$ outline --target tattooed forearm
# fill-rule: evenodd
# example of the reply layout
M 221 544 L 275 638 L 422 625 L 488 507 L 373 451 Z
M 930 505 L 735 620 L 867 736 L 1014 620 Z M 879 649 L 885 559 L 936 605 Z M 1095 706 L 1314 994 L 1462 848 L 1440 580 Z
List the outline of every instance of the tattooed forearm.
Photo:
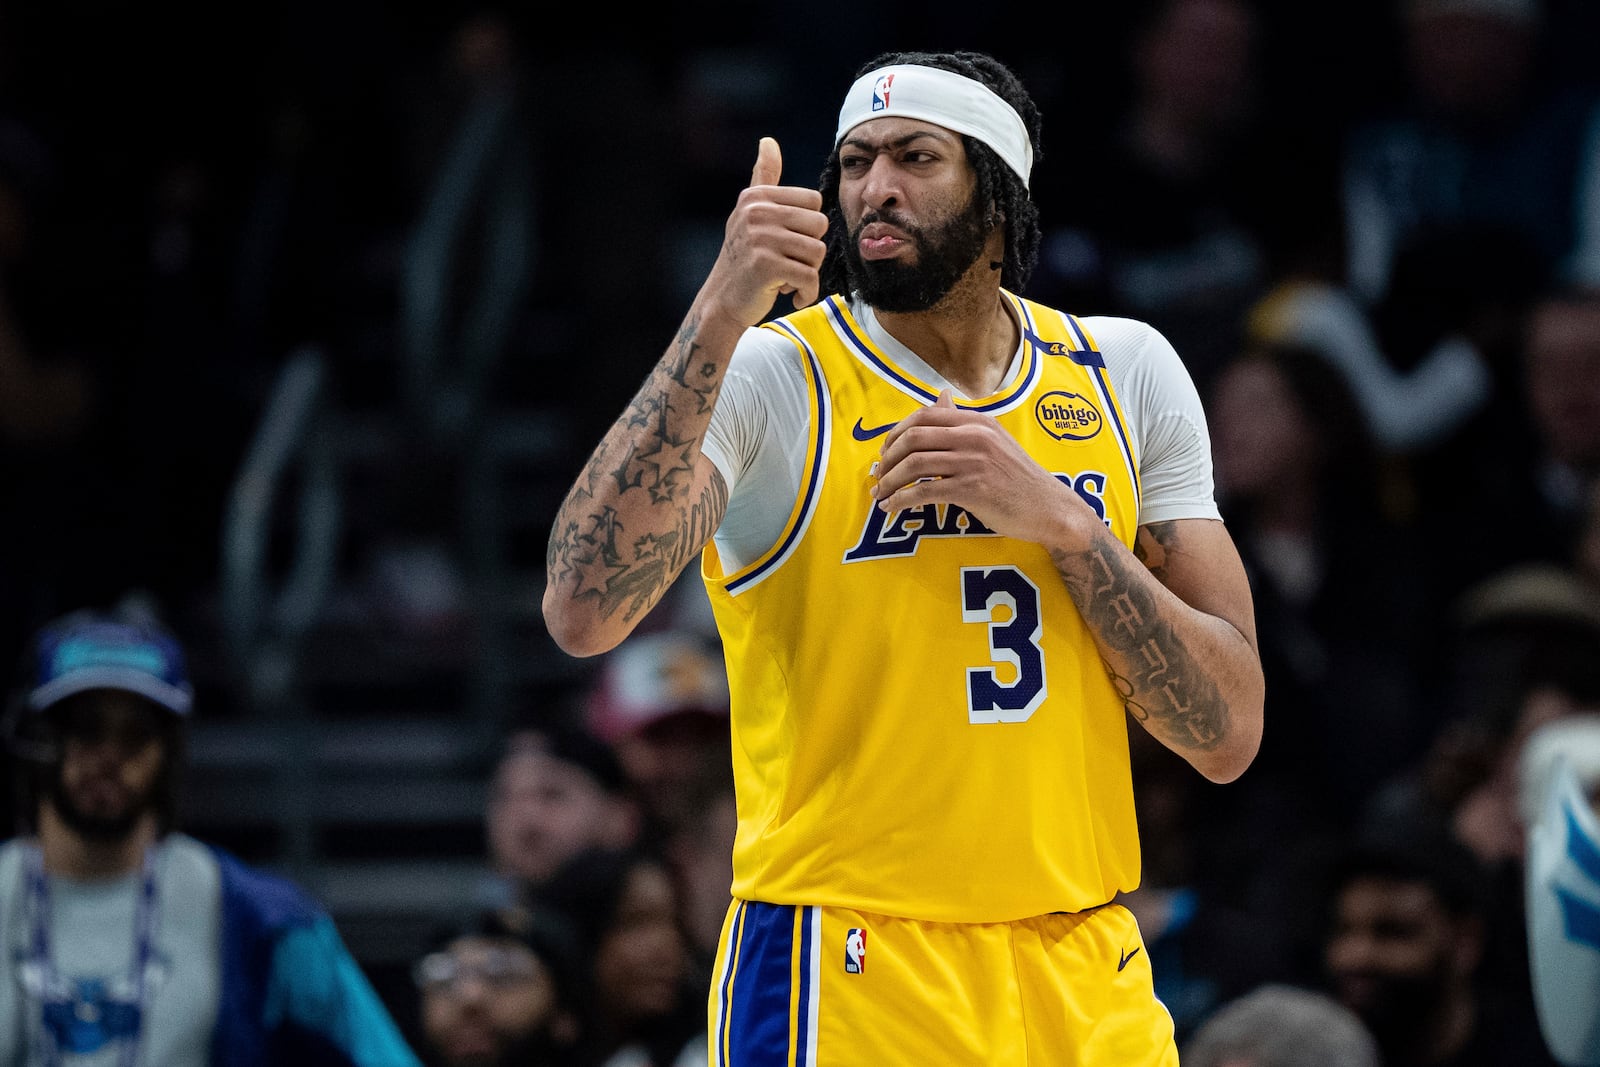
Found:
M 1130 713 L 1152 731 L 1183 748 L 1203 750 L 1216 747 L 1223 741 L 1228 711 L 1216 682 L 1190 653 L 1161 612 L 1158 601 L 1145 584 L 1144 569 L 1114 544 L 1102 543 L 1081 554 L 1057 557 L 1055 561 L 1080 612 L 1100 641 L 1108 672 Z
M 546 559 L 548 580 L 575 600 L 592 600 L 600 616 L 635 620 L 653 607 L 715 530 L 727 508 L 727 489 L 719 475 L 697 489 L 694 475 L 701 439 L 722 380 L 716 364 L 700 355 L 691 320 L 680 332 L 671 351 L 676 357 L 659 363 L 592 457 L 564 501 L 552 529 Z
M 623 545 L 624 532 L 613 511 L 605 508 L 582 524 L 567 521 L 555 527 L 547 553 L 547 568 L 552 582 L 570 584 L 572 600 L 592 599 L 601 617 L 609 618 L 620 611 L 623 618 L 633 622 L 653 608 L 714 531 L 727 507 L 726 485 L 718 475 L 693 499 L 686 501 L 672 513 L 672 527 L 665 533 L 646 533 Z
M 719 392 L 722 380 L 717 361 L 705 357 L 697 338 L 701 319 L 693 315 L 683 323 L 674 341 L 673 350 L 678 357 L 670 366 L 658 367 L 654 377 L 664 376 L 679 389 L 697 402 L 692 411 L 700 415 L 709 415 Z

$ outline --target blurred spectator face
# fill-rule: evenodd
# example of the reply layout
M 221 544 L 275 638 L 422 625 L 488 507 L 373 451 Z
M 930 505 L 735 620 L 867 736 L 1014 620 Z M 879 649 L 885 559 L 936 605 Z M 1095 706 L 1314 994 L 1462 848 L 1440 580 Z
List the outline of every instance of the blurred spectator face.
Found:
M 1460 0 L 1414 0 L 1408 23 L 1407 44 L 1413 85 L 1425 105 L 1449 117 L 1465 119 L 1496 117 L 1516 103 L 1531 63 L 1536 36 L 1530 3 L 1508 0 L 1489 10 L 1497 5 L 1465 3 Z
M 1454 833 L 1486 863 L 1495 864 L 1505 861 L 1523 862 L 1526 850 L 1526 820 L 1517 807 L 1521 788 L 1520 767 L 1528 738 L 1544 724 L 1576 714 L 1583 709 L 1569 694 L 1555 685 L 1534 686 L 1522 700 L 1515 727 L 1498 752 L 1488 778 L 1459 800 L 1452 814 L 1451 823 Z
M 501 16 L 490 13 L 481 13 L 469 18 L 456 32 L 450 53 L 453 69 L 476 88 L 485 89 L 501 84 L 510 74 L 516 64 L 516 49 L 512 29 Z
M 692 712 L 674 715 L 651 724 L 615 742 L 618 754 L 648 809 L 665 829 L 676 829 L 696 816 L 692 806 L 704 791 L 700 783 L 724 774 L 731 760 L 727 720 Z
M 1311 426 L 1279 369 L 1266 360 L 1246 358 L 1235 361 L 1220 371 L 1213 394 L 1213 410 L 1209 419 L 1214 438 L 1215 476 L 1219 493 L 1235 497 L 1254 498 L 1291 485 L 1304 484 L 1314 465 L 1317 445 Z
M 606 788 L 586 769 L 532 745 L 515 746 L 502 761 L 494 778 L 486 819 L 490 857 L 497 870 L 521 881 L 538 882 L 550 876 L 565 860 L 590 847 L 617 847 L 629 841 L 637 819 L 629 802 Z
M 674 1011 L 688 973 L 688 947 L 681 928 L 676 889 L 667 868 L 655 862 L 638 862 L 631 867 L 617 909 L 599 942 L 593 964 L 596 990 L 608 1016 L 627 1026 Z
M 1256 22 L 1250 8 L 1236 0 L 1176 0 L 1169 4 L 1136 54 L 1138 73 L 1148 95 L 1204 127 L 1226 127 L 1249 111 L 1253 101 Z
M 1332 928 L 1323 948 L 1326 971 L 1335 997 L 1362 1018 L 1384 1047 L 1394 1047 L 1395 1037 L 1423 1024 L 1476 966 L 1480 944 L 1476 924 L 1454 917 L 1426 882 L 1363 875 L 1348 882 L 1337 895 Z
M 421 1016 L 425 1039 L 436 1052 L 440 1067 L 501 1067 L 531 1063 L 528 1052 L 565 1043 L 571 1023 L 560 1003 L 554 979 L 539 957 L 525 945 L 509 938 L 463 937 L 420 960 L 414 972 L 422 999 Z
M 142 816 L 154 809 L 167 758 L 165 719 L 171 716 L 141 697 L 123 690 L 91 690 L 66 699 L 49 712 L 55 722 L 60 746 L 59 766 L 48 798 L 62 821 L 77 832 L 93 839 L 117 839 L 128 833 Z
M 651 817 L 667 832 L 675 831 L 694 817 L 692 806 L 704 792 L 704 783 L 726 778 L 731 761 L 728 720 L 729 698 L 725 664 L 719 651 L 698 635 L 682 631 L 634 636 L 612 653 L 588 706 L 588 724 L 595 734 L 610 741 Z
M 1530 317 L 1525 355 L 1525 371 L 1532 414 L 1552 457 L 1590 473 L 1600 467 L 1600 295 L 1586 300 L 1562 300 L 1545 302 Z

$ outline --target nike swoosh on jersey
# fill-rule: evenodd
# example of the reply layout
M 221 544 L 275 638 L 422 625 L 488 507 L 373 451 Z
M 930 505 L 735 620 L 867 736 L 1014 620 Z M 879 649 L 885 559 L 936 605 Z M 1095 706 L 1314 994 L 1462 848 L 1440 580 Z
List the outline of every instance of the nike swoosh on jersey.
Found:
M 1130 952 L 1124 951 L 1119 960 L 1119 964 L 1117 969 L 1120 973 L 1126 966 L 1131 959 L 1139 953 L 1140 949 L 1136 947 Z
M 852 430 L 853 437 L 859 441 L 867 441 L 890 431 L 898 422 L 892 422 L 878 427 L 864 428 L 862 422 L 859 417 Z

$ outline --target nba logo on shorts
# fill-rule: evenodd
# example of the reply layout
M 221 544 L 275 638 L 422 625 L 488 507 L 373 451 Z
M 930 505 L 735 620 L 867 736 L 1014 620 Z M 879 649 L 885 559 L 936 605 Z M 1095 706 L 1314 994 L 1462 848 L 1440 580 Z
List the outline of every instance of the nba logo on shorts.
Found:
M 864 929 L 852 928 L 846 934 L 844 968 L 846 973 L 859 974 L 864 971 L 866 949 L 865 945 L 866 933 Z

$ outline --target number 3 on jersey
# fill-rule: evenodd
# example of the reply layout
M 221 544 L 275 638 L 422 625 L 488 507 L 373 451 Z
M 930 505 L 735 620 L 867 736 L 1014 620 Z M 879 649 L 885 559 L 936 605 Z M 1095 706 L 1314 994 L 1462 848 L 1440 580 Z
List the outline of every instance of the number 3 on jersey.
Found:
M 1021 570 L 1010 566 L 961 568 L 963 622 L 987 624 L 992 665 L 967 668 L 967 690 L 969 721 L 974 724 L 1027 721 L 1046 696 L 1043 656 L 1039 642 L 1042 632 L 1039 589 Z M 1010 665 L 1008 672 L 995 669 L 998 664 Z

